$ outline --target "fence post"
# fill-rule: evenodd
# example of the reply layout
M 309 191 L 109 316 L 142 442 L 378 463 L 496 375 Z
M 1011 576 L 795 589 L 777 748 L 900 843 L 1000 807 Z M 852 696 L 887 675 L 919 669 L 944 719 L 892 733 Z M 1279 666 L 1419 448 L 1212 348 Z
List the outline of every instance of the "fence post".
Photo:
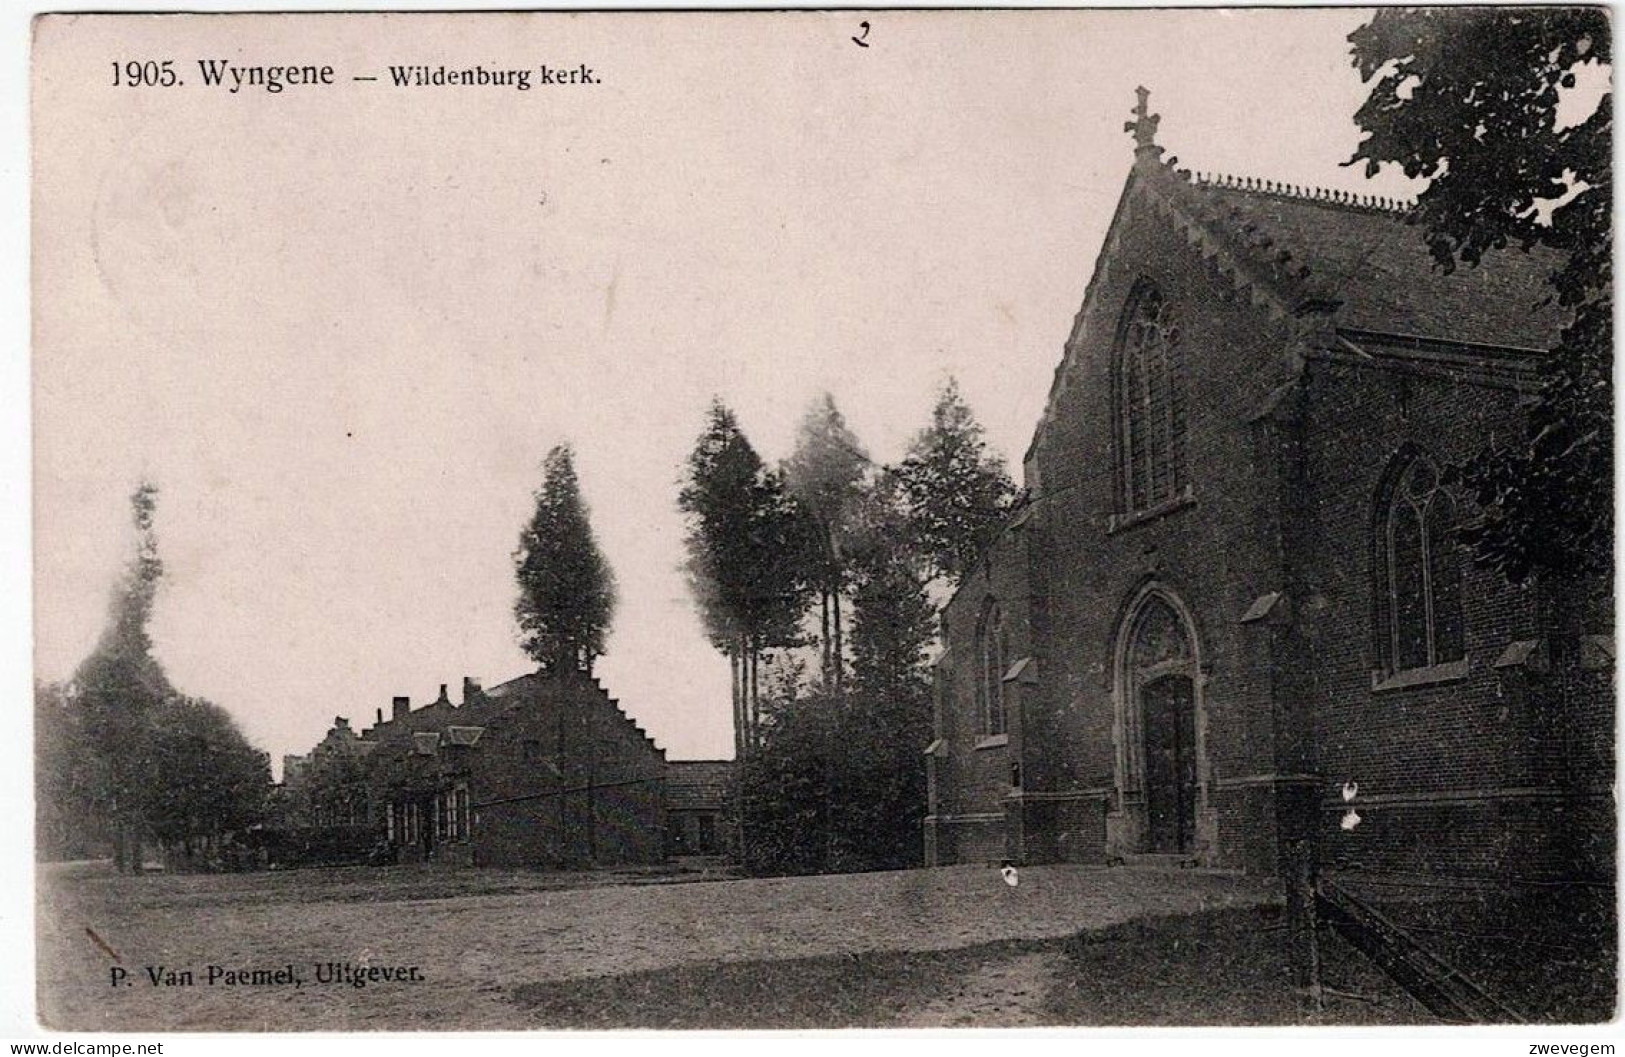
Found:
M 1312 841 L 1301 837 L 1288 842 L 1290 865 L 1286 880 L 1286 904 L 1295 982 L 1305 989 L 1310 1009 L 1318 1014 L 1324 1007 L 1315 886 L 1315 873 Z

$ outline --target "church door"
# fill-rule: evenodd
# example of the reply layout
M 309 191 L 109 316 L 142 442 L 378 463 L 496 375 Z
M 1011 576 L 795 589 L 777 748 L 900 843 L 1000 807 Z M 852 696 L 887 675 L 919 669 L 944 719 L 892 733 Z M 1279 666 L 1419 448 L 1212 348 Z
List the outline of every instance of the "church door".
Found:
M 1161 853 L 1182 853 L 1192 850 L 1194 840 L 1197 779 L 1193 685 L 1189 676 L 1171 675 L 1143 685 L 1141 692 L 1144 738 L 1147 851 Z

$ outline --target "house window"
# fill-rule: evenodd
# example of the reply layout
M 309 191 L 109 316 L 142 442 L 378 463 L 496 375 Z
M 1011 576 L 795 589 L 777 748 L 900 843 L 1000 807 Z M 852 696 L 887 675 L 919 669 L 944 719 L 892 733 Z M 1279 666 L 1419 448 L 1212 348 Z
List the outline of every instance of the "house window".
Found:
M 978 628 L 976 652 L 978 666 L 976 684 L 976 699 L 983 733 L 987 735 L 1003 734 L 1006 730 L 1003 676 L 1007 668 L 1008 639 L 1000 608 L 996 602 L 989 601 Z
M 453 838 L 460 841 L 469 841 L 471 828 L 470 823 L 469 793 L 466 785 L 459 785 L 453 792 Z
M 1128 514 L 1152 510 L 1184 495 L 1189 487 L 1185 463 L 1186 409 L 1181 385 L 1182 363 L 1179 327 L 1173 313 L 1154 286 L 1143 282 L 1131 297 L 1120 336 L 1115 384 L 1120 508 Z
M 1456 512 L 1454 500 L 1442 485 L 1437 467 L 1424 456 L 1413 454 L 1396 460 L 1379 495 L 1376 574 L 1377 643 L 1382 671 L 1388 675 L 1446 664 L 1464 659 L 1461 558 L 1456 540 Z

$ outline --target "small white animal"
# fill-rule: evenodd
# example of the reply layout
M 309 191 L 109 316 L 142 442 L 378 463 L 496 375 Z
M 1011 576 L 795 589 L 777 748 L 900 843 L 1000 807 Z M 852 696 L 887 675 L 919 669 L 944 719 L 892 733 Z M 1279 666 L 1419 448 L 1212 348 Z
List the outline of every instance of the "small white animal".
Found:
M 1005 883 L 1011 887 L 1015 887 L 1019 885 L 1019 878 L 1017 870 L 1015 866 L 1009 862 L 1005 862 L 1000 871 L 1002 877 Z
M 1350 781 L 1345 783 L 1342 789 L 1342 795 L 1345 802 L 1353 800 L 1358 792 L 1358 782 Z

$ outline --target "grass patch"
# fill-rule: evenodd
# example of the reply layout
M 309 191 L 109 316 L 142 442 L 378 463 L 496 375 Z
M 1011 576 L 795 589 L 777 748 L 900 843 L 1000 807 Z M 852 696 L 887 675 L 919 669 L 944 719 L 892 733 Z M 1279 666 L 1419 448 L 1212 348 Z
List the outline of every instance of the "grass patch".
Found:
M 1365 999 L 1329 996 L 1322 1014 L 1306 1011 L 1301 991 L 1294 988 L 1281 907 L 1263 906 L 1141 920 L 1110 928 L 1085 931 L 1066 942 L 1069 971 L 1049 996 L 1048 1017 L 1056 1024 L 1166 1026 L 1432 1023 L 1434 1019 L 1365 958 L 1330 932 L 1321 934 L 1323 983 L 1338 991 Z
M 1366 894 L 1381 912 L 1423 945 L 1529 1021 L 1544 1023 L 1599 1023 L 1614 1018 L 1617 996 L 1617 938 L 1613 890 L 1559 886 L 1538 894 L 1512 894 L 1496 889 L 1406 900 L 1382 899 L 1393 892 L 1369 886 Z

